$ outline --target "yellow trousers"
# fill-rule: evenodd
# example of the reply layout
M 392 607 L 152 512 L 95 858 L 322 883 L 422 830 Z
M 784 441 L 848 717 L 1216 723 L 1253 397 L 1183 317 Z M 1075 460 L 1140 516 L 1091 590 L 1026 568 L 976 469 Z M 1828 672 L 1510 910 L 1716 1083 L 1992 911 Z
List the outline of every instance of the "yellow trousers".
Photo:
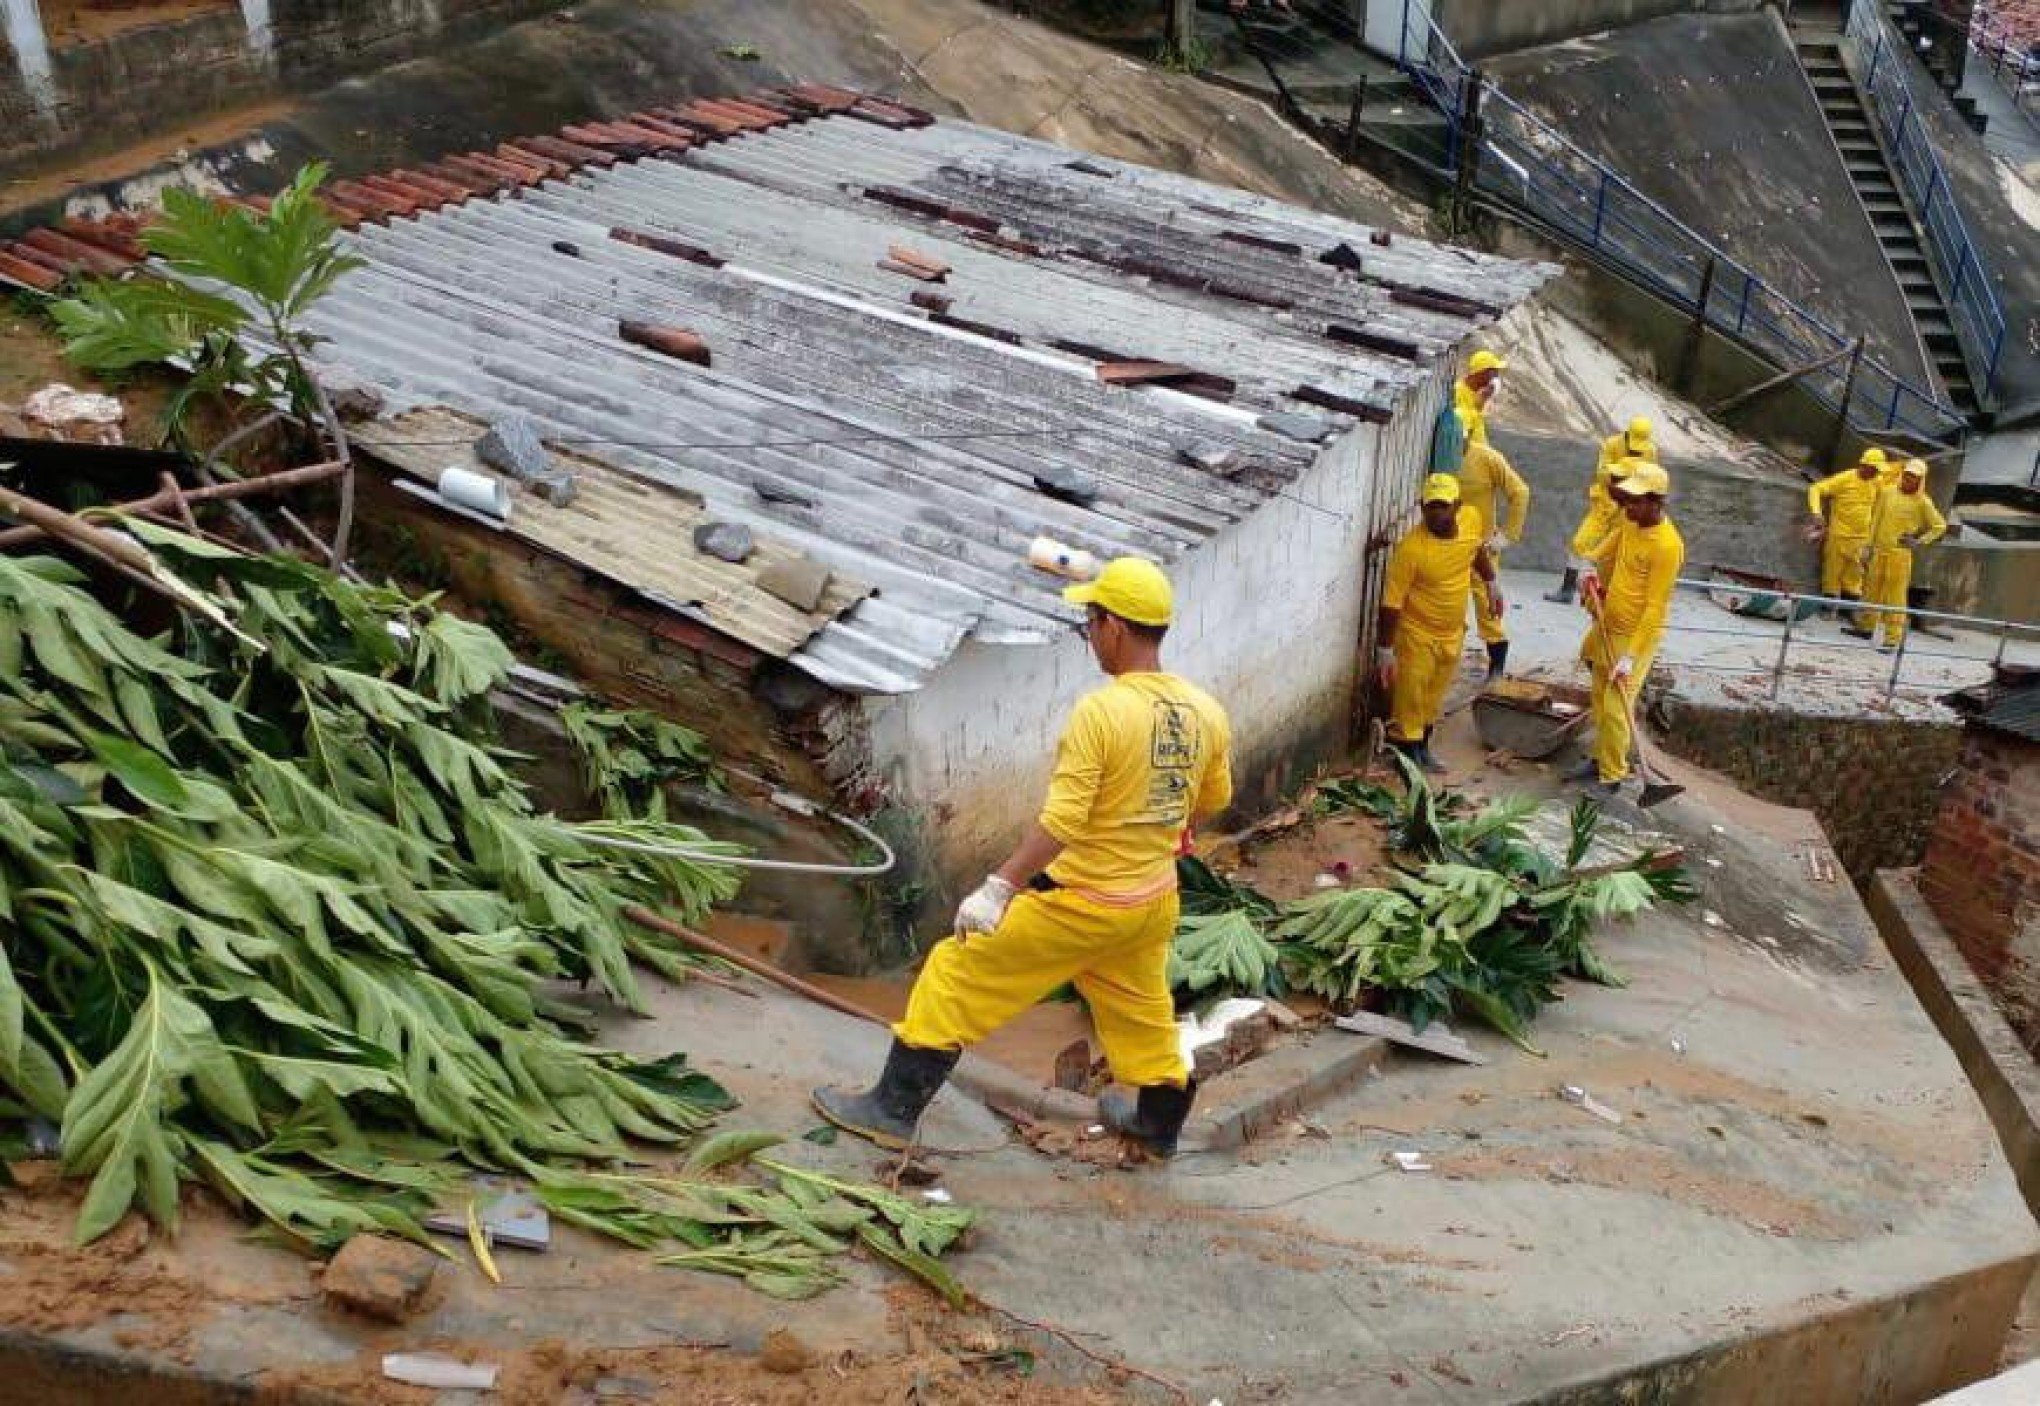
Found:
M 1865 578 L 1863 555 L 1868 543 L 1867 536 L 1844 536 L 1831 531 L 1823 545 L 1821 582 L 1823 595 L 1830 597 L 1841 595 L 1861 596 L 1864 592 Z
M 1105 906 L 1063 889 L 1042 893 L 1029 890 L 1015 897 L 995 932 L 943 939 L 931 950 L 894 1034 L 908 1046 L 952 1050 L 977 1042 L 1069 981 L 1087 1002 L 1113 1076 L 1128 1086 L 1185 1085 L 1189 1071 L 1182 1060 L 1167 974 L 1168 958 L 1181 907 L 1175 892 L 1129 909 Z
M 1595 733 L 1594 757 L 1601 782 L 1624 781 L 1631 773 L 1630 757 L 1635 741 L 1631 722 L 1636 701 L 1652 663 L 1650 656 L 1637 658 L 1627 684 L 1618 686 L 1612 676 L 1612 661 L 1621 659 L 1627 648 L 1626 639 L 1615 639 L 1605 645 L 1598 625 L 1590 628 L 1580 650 L 1580 659 L 1589 665 L 1591 673 L 1591 711 Z
M 1478 636 L 1485 643 L 1491 644 L 1507 641 L 1508 635 L 1502 618 L 1490 609 L 1486 583 L 1476 574 L 1471 579 L 1470 596 L 1473 606 Z M 1500 552 L 1492 553 L 1498 573 L 1502 565 Z
M 1390 736 L 1397 741 L 1421 742 L 1425 731 L 1437 723 L 1446 696 L 1457 674 L 1464 632 L 1445 639 L 1421 633 L 1404 624 L 1398 627 L 1392 646 L 1396 662 L 1396 675 L 1391 698 Z
M 1907 605 L 1913 555 L 1909 549 L 1896 547 L 1876 550 L 1871 558 L 1864 594 L 1866 605 L 1892 607 L 1885 610 L 1870 609 L 1858 615 L 1859 627 L 1875 631 L 1881 627 L 1884 643 L 1896 646 L 1906 634 L 1908 618 L 1902 609 Z

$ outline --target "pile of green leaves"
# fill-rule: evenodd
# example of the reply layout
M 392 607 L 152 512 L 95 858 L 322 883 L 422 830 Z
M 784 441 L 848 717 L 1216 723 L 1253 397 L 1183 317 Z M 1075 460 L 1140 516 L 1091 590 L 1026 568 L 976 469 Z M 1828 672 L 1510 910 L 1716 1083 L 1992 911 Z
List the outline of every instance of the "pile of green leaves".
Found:
M 298 561 L 252 558 L 134 522 L 128 526 L 234 622 L 231 631 L 188 614 L 163 638 L 143 638 L 102 606 L 63 562 L 0 556 L 0 1112 L 0 1148 L 20 1145 L 31 1117 L 58 1125 L 64 1172 L 91 1181 L 76 1230 L 81 1243 L 105 1233 L 133 1207 L 174 1228 L 181 1182 L 203 1182 L 299 1247 L 325 1250 L 370 1227 L 423 1239 L 420 1218 L 470 1168 L 523 1173 L 545 1184 L 630 1155 L 633 1144 L 688 1145 L 732 1100 L 678 1056 L 643 1062 L 586 1043 L 575 1011 L 547 993 L 549 980 L 575 979 L 629 1009 L 642 1006 L 634 961 L 683 977 L 694 958 L 622 916 L 631 903 L 670 909 L 691 923 L 737 888 L 714 843 L 687 827 L 637 819 L 573 826 L 537 810 L 493 743 L 488 695 L 512 661 L 494 634 L 394 591 L 359 588 Z M 698 1249 L 741 1240 L 773 1216 L 756 1206 L 679 1238 Z M 594 843 L 617 833 L 708 857 L 649 855 Z
M 673 783 L 719 786 L 720 781 L 705 739 L 689 728 L 641 710 L 609 710 L 586 703 L 575 703 L 562 710 L 560 720 L 582 763 L 585 780 L 606 815 L 664 821 L 667 817 L 666 787 Z
M 1399 801 L 1364 783 L 1319 790 L 1319 813 L 1362 810 L 1382 818 L 1403 870 L 1385 887 L 1332 889 L 1281 905 L 1215 876 L 1185 875 L 1185 912 L 1217 912 L 1223 917 L 1186 918 L 1178 935 L 1171 977 L 1193 970 L 1188 955 L 1212 948 L 1214 925 L 1223 923 L 1227 961 L 1205 960 L 1201 993 L 1261 995 L 1270 983 L 1235 980 L 1229 954 L 1243 945 L 1238 926 L 1264 931 L 1279 953 L 1279 976 L 1296 988 L 1348 1007 L 1374 991 L 1418 1029 L 1456 1007 L 1491 1025 L 1528 1050 L 1530 1024 L 1541 1009 L 1559 998 L 1561 979 L 1571 976 L 1617 986 L 1623 979 L 1593 948 L 1590 934 L 1602 922 L 1630 917 L 1658 903 L 1687 901 L 1694 895 L 1682 872 L 1648 853 L 1612 870 L 1581 870 L 1600 823 L 1600 809 L 1585 799 L 1571 813 L 1568 849 L 1561 863 L 1527 842 L 1525 825 L 1538 806 L 1532 798 L 1510 795 L 1478 808 L 1451 792 L 1433 792 L 1416 768 L 1404 767 L 1405 790 Z

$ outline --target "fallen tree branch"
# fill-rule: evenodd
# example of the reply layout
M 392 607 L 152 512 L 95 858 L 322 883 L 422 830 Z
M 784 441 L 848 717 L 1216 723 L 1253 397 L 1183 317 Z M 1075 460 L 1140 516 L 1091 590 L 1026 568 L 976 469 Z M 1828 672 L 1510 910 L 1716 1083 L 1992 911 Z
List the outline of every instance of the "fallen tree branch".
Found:
M 145 513 L 175 510 L 179 500 L 186 504 L 229 501 L 287 491 L 340 476 L 345 470 L 343 463 L 327 462 L 190 490 L 160 491 L 148 497 L 90 510 L 95 513 Z M 0 532 L 0 549 L 12 548 L 48 536 L 65 536 L 48 525 L 52 519 L 86 528 L 105 538 L 78 517 L 18 494 L 10 493 L 0 506 L 24 525 Z M 153 565 L 153 559 L 137 547 L 132 549 Z
M 1120 1373 L 1146 1381 L 1167 1391 L 1184 1406 L 1192 1406 L 1193 1398 L 1190 1392 L 1179 1384 L 1088 1346 L 1072 1331 L 1049 1323 L 1033 1320 L 980 1298 L 976 1300 L 980 1307 L 1022 1327 L 1050 1336 L 1111 1373 Z

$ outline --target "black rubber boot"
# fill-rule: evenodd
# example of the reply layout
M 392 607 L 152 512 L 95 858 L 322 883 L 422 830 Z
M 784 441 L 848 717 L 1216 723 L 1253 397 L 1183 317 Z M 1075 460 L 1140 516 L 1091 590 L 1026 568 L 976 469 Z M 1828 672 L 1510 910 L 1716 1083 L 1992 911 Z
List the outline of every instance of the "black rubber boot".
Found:
M 1505 671 L 1509 652 L 1509 641 L 1503 640 L 1487 644 L 1489 663 L 1487 679 L 1491 681 L 1502 676 Z
M 1574 600 L 1579 574 L 1577 568 L 1564 568 L 1561 584 L 1555 591 L 1544 594 L 1543 598 L 1548 601 L 1560 604 L 1571 604 Z
M 916 1048 L 894 1039 L 877 1085 L 861 1094 L 828 1087 L 814 1090 L 811 1096 L 814 1107 L 830 1123 L 888 1149 L 899 1150 L 913 1145 L 919 1119 L 960 1058 L 960 1051 Z
M 1425 772 L 1433 774 L 1443 774 L 1448 768 L 1431 752 L 1429 744 L 1436 728 L 1426 728 L 1415 752 L 1414 758 Z
M 1166 1085 L 1146 1086 L 1139 1089 L 1137 1103 L 1119 1091 L 1108 1091 L 1099 1098 L 1101 1121 L 1115 1133 L 1138 1142 L 1151 1154 L 1162 1159 L 1173 1156 L 1177 1148 L 1178 1138 L 1191 1110 L 1197 1091 L 1197 1084 L 1193 1079 L 1183 1089 Z

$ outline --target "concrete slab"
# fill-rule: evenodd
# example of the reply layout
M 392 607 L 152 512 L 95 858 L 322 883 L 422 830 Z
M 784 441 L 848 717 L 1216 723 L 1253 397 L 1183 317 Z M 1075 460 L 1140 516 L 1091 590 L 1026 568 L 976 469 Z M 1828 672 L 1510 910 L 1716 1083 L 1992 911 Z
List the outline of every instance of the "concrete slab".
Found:
M 1930 1406 L 2029 1406 L 2040 1399 L 2040 1362 L 2029 1362 L 1966 1388 L 1934 1399 Z

